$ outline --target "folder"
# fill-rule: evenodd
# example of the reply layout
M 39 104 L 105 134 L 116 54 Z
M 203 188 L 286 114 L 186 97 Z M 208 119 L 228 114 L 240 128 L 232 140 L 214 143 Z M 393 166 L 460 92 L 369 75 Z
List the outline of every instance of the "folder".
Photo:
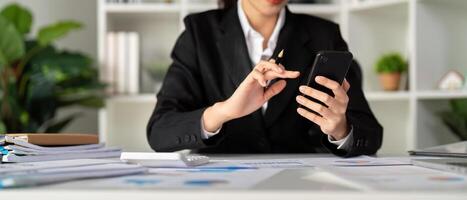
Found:
M 22 141 L 33 144 L 45 146 L 58 146 L 73 145 L 94 144 L 98 144 L 98 135 L 82 134 L 61 134 L 55 133 L 57 134 L 37 133 L 20 133 L 18 134 L 7 134 L 6 136 Z

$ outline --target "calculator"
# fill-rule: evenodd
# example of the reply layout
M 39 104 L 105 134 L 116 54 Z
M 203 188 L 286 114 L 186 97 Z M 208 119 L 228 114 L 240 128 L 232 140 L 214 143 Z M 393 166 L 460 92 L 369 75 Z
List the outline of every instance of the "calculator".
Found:
M 142 165 L 148 167 L 154 167 L 152 168 L 160 167 L 160 168 L 164 167 L 168 168 L 187 167 L 192 167 L 202 165 L 209 163 L 209 157 L 200 155 L 190 155 L 183 153 L 158 153 L 136 152 L 122 152 L 120 159 L 123 161 L 130 163 L 134 163 Z

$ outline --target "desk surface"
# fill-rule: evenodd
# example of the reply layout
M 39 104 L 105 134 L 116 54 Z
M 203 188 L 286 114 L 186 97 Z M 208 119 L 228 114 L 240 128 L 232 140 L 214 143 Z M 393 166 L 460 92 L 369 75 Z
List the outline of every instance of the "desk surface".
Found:
M 112 199 L 116 198 L 123 199 L 200 199 L 204 200 L 213 199 L 220 200 L 237 199 L 265 199 L 269 200 L 278 199 L 282 200 L 287 199 L 357 199 L 362 200 L 369 199 L 373 200 L 378 199 L 422 199 L 426 200 L 433 199 L 458 199 L 467 200 L 467 186 L 452 188 L 435 190 L 431 189 L 403 190 L 362 190 L 336 185 L 326 182 L 314 182 L 304 178 L 316 172 L 316 168 L 301 168 L 299 169 L 286 169 L 261 182 L 250 189 L 200 189 L 120 189 L 112 188 L 98 189 L 86 187 L 86 186 L 98 180 L 83 180 L 35 188 L 6 190 L 0 192 L 2 197 L 6 199 L 45 199 L 49 200 L 66 198 L 66 200 Z M 210 155 L 211 159 L 222 160 L 274 159 L 282 159 L 313 158 L 332 157 L 331 155 L 315 154 L 289 154 L 285 155 Z M 397 159 L 406 160 L 410 158 L 398 157 Z

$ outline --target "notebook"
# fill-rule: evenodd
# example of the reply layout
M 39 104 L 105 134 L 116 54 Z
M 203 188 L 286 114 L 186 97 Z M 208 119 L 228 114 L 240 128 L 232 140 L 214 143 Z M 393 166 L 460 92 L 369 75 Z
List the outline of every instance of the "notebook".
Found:
M 467 141 L 464 141 L 460 142 L 449 144 L 438 146 L 428 148 L 419 150 L 415 150 L 409 151 L 410 156 L 411 155 L 419 156 L 433 156 L 454 157 L 460 157 L 467 158 Z

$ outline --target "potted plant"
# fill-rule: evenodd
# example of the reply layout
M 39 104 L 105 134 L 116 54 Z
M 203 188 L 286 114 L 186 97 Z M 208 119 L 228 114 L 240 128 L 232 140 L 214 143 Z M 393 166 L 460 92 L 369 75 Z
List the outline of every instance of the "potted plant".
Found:
M 375 71 L 379 74 L 379 78 L 382 86 L 384 90 L 391 91 L 398 90 L 402 73 L 407 71 L 408 64 L 407 63 L 400 54 L 396 53 L 389 53 L 391 54 L 386 54 L 381 57 L 377 62 L 375 66 Z
M 65 36 L 70 32 L 82 28 L 81 24 L 74 21 L 62 21 L 39 28 L 38 32 L 34 38 L 26 35 L 30 32 L 33 18 L 29 10 L 17 4 L 10 4 L 0 11 L 0 134 L 7 132 L 58 132 L 81 114 L 76 112 L 59 119 L 55 118 L 58 109 L 78 105 L 95 108 L 103 106 L 103 99 L 102 90 L 104 86 L 98 79 L 97 69 L 92 66 L 92 60 L 86 55 L 76 52 L 62 51 L 53 46 L 54 41 Z
M 440 116 L 444 124 L 461 140 L 467 140 L 467 99 L 459 99 L 455 100 L 451 100 L 450 103 L 451 110 L 450 111 L 446 111 L 439 113 Z

